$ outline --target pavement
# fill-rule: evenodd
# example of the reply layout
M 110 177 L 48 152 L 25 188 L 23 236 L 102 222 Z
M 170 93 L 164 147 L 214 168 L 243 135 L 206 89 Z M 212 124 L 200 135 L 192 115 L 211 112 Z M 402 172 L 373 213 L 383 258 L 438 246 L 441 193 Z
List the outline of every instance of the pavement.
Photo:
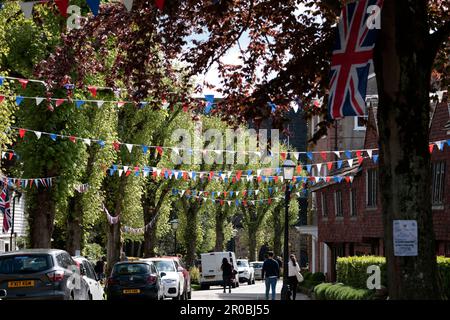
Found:
M 192 300 L 265 300 L 265 283 L 262 281 L 256 281 L 255 285 L 249 285 L 246 283 L 241 283 L 239 287 L 231 290 L 231 293 L 225 292 L 227 293 L 223 293 L 223 287 L 216 286 L 212 286 L 209 290 L 197 290 L 192 292 Z M 276 288 L 276 300 L 280 300 L 281 294 L 282 284 L 282 280 L 278 280 Z M 310 300 L 309 297 L 301 293 L 297 293 L 296 300 Z M 271 297 L 271 291 L 269 297 Z

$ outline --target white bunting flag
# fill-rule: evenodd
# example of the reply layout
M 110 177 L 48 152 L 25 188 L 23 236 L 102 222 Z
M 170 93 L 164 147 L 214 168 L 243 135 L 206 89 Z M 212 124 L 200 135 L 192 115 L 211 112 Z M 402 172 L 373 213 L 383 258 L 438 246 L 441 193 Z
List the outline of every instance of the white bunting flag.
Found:
M 337 151 L 332 152 L 339 158 L 340 158 L 340 153 L 341 152 Z
M 185 194 L 185 190 L 180 190 L 181 192 L 181 197 Z
M 258 195 L 259 191 L 260 190 L 255 190 L 255 195 Z
M 123 166 L 123 169 L 126 173 L 128 170 L 129 166 Z
M 231 201 L 227 201 L 228 205 L 231 206 Z
M 261 176 L 261 169 L 258 169 L 257 171 L 257 175 L 258 177 Z
M 368 155 L 371 160 L 372 158 L 372 154 L 373 150 L 371 149 L 367 149 L 369 150 L 366 150 Z
M 299 108 L 299 106 L 297 102 L 293 101 L 292 100 L 291 105 L 295 113 L 297 113 Z
M 350 168 L 353 166 L 353 159 L 350 159 L 348 160 L 347 161 Z
M 31 18 L 34 4 L 40 1 L 26 2 L 22 2 L 22 0 L 19 4 L 24 15 L 26 19 L 27 19 Z
M 318 175 L 320 175 L 322 164 L 323 163 L 319 163 L 315 166 L 317 167 L 317 171 Z
M 239 194 L 239 191 L 236 191 L 236 196 L 240 195 Z
M 100 108 L 103 106 L 104 102 L 105 101 L 99 100 L 101 101 L 97 101 L 97 106 Z
M 121 169 L 118 170 L 119 176 L 122 176 L 123 172 L 123 170 Z
M 45 99 L 41 97 L 37 97 L 35 98 L 36 102 L 36 106 L 37 106 Z
M 299 160 L 299 154 L 301 153 L 297 152 L 294 152 L 293 155 L 295 160 Z
M 83 141 L 86 145 L 90 146 L 91 144 L 91 140 L 89 139 L 83 139 Z
M 133 145 L 131 144 L 126 144 L 126 146 L 129 152 L 131 153 L 132 151 Z
M 320 180 L 321 178 L 317 176 L 313 178 L 315 178 L 315 180 L 316 183 L 320 182 Z
M 444 143 L 444 141 L 439 141 L 434 144 L 438 147 L 439 152 L 440 151 L 442 151 Z
M 35 135 L 36 135 L 37 139 L 40 139 L 42 133 L 38 131 L 34 131 Z
M 354 176 L 349 176 L 349 179 L 352 184 L 354 177 Z
M 129 13 L 131 11 L 133 4 L 133 0 L 123 0 L 123 3 Z
M 253 180 L 253 175 L 248 175 L 247 178 L 247 182 L 249 182 Z

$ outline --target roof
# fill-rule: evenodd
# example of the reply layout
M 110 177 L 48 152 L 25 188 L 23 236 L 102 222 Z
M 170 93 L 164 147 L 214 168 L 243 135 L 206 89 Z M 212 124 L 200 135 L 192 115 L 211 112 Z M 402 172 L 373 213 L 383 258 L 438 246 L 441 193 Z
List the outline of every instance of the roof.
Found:
M 13 251 L 2 253 L 1 256 L 11 256 L 15 255 L 34 254 L 52 254 L 66 252 L 66 251 L 59 249 L 22 249 L 24 250 Z

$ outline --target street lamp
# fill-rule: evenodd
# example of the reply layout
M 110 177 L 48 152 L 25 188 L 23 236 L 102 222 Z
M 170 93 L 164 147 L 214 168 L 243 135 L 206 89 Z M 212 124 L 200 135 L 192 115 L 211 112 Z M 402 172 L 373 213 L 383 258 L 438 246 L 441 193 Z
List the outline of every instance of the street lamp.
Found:
M 177 230 L 179 226 L 179 223 L 178 219 L 174 219 L 170 221 L 171 226 L 174 231 L 174 251 L 175 256 L 177 252 L 177 237 L 176 239 L 177 234 Z
M 290 190 L 290 182 L 293 178 L 294 174 L 295 164 L 293 161 L 288 158 L 283 164 L 283 176 L 285 183 L 286 190 L 285 191 L 285 215 L 284 238 L 284 245 L 283 278 L 283 285 L 281 293 L 281 300 L 288 300 L 288 295 L 289 291 L 288 286 L 288 268 L 289 250 L 288 246 L 289 242 L 289 212 Z

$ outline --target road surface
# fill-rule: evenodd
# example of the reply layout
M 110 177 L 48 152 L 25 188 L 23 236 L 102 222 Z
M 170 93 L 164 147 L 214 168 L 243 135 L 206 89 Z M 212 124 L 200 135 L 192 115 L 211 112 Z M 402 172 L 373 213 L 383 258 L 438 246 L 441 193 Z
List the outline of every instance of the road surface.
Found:
M 232 289 L 232 293 L 225 292 L 227 293 L 223 293 L 223 287 L 216 286 L 212 286 L 209 290 L 198 290 L 192 292 L 192 300 L 265 300 L 265 285 L 263 281 L 256 281 L 255 285 L 249 285 L 245 283 L 244 284 L 240 284 L 239 288 Z M 276 287 L 276 300 L 280 300 L 280 294 L 282 287 L 282 280 L 279 280 Z M 309 297 L 301 293 L 297 293 L 296 300 L 309 300 Z M 269 298 L 271 298 L 271 294 L 270 292 Z

